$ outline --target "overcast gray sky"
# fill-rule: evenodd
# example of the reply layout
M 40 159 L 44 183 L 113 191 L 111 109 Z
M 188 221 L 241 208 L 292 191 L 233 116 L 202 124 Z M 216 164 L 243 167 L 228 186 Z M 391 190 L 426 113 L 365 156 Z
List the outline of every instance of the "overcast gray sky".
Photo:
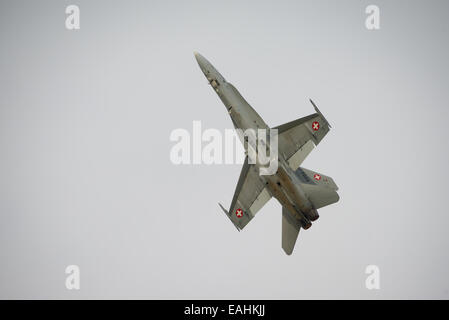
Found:
M 447 207 L 449 114 L 448 1 L 80 1 L 0 1 L 0 298 L 206 298 L 255 299 L 352 298 L 449 298 L 449 213 Z M 272 199 L 242 232 L 238 233 L 216 204 L 230 205 L 241 165 L 173 165 L 170 161 L 170 133 L 177 128 L 191 129 L 193 120 L 201 120 L 204 128 L 233 128 L 225 109 L 205 79 L 193 56 L 195 49 L 209 59 L 228 81 L 232 82 L 269 125 L 274 126 L 313 113 L 308 97 L 315 101 L 333 128 L 304 163 L 304 167 L 332 176 L 339 187 L 340 202 L 320 210 L 320 218 L 309 231 L 301 231 L 293 256 L 286 256 L 281 247 L 281 205 Z M 65 267 L 74 264 L 81 269 L 81 290 L 65 289 Z M 370 31 L 365 28 L 365 8 L 372 3 L 380 7 L 380 30 Z M 80 30 L 65 29 L 65 8 L 72 3 L 80 7 Z M 374 264 L 380 268 L 380 290 L 365 289 L 365 267 Z

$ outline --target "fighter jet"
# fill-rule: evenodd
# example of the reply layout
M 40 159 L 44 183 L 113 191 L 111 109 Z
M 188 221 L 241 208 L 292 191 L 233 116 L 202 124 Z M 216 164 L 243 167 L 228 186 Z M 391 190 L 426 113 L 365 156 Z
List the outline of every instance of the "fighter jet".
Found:
M 300 229 L 308 229 L 312 226 L 312 222 L 319 218 L 317 210 L 325 206 L 335 203 L 339 200 L 338 188 L 332 178 L 323 174 L 301 167 L 302 162 L 329 131 L 331 126 L 312 100 L 310 101 L 315 109 L 315 113 L 281 125 L 273 128 L 277 130 L 277 169 L 275 173 L 270 175 L 260 175 L 260 162 L 249 161 L 248 156 L 250 145 L 243 140 L 246 156 L 232 201 L 228 211 L 220 203 L 219 205 L 229 219 L 240 232 L 255 216 L 258 211 L 273 197 L 277 199 L 282 206 L 282 247 L 286 254 L 290 255 L 293 251 Z M 258 130 L 259 129 L 272 130 L 242 96 L 234 86 L 229 82 L 199 53 L 194 52 L 196 59 L 208 82 L 224 104 L 235 128 L 244 131 L 248 129 Z

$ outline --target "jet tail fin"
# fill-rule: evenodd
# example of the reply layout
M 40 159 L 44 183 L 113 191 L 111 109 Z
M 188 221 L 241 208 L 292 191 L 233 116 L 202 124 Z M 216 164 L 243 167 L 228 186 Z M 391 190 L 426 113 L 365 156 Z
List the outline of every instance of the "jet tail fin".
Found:
M 287 255 L 291 255 L 293 251 L 299 232 L 301 227 L 299 221 L 294 221 L 294 219 L 288 211 L 288 210 L 283 207 L 282 210 L 282 247 Z

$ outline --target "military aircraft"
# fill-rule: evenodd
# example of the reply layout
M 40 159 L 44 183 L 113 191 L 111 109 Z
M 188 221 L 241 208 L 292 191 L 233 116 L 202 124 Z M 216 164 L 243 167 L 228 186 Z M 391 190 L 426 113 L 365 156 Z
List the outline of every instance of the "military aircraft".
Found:
M 236 129 L 244 130 L 251 129 L 255 130 L 262 129 L 268 130 L 277 129 L 277 169 L 275 173 L 270 175 L 261 175 L 259 171 L 261 164 L 257 161 L 248 161 L 248 149 L 251 145 L 242 140 L 247 154 L 230 207 L 229 211 L 219 204 L 226 215 L 239 231 L 245 227 L 262 207 L 274 196 L 282 206 L 282 247 L 289 256 L 293 251 L 300 229 L 308 229 L 319 216 L 317 210 L 338 201 L 337 186 L 331 177 L 305 168 L 299 167 L 316 145 L 318 145 L 330 129 L 330 125 L 312 100 L 310 101 L 315 109 L 315 113 L 281 125 L 271 129 L 247 102 L 233 85 L 226 80 L 203 56 L 195 52 L 196 59 L 207 80 L 224 104 Z M 267 142 L 266 147 L 270 148 Z

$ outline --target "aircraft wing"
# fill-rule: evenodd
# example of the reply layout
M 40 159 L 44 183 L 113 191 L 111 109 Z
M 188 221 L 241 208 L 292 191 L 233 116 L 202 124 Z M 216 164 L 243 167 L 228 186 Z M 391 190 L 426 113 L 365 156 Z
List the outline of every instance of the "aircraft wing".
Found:
M 279 154 L 282 154 L 288 162 L 291 168 L 294 170 L 298 169 L 301 164 L 308 155 L 313 149 L 324 137 L 330 131 L 330 125 L 313 102 L 314 101 L 310 100 L 315 109 L 316 113 L 273 128 L 278 130 L 278 142 Z
M 230 220 L 239 231 L 244 228 L 262 207 L 271 199 L 271 195 L 268 191 L 265 185 L 261 179 L 258 171 L 253 164 L 248 164 L 248 157 L 246 157 L 239 179 L 234 195 L 229 211 L 226 211 L 223 206 L 219 204 Z

